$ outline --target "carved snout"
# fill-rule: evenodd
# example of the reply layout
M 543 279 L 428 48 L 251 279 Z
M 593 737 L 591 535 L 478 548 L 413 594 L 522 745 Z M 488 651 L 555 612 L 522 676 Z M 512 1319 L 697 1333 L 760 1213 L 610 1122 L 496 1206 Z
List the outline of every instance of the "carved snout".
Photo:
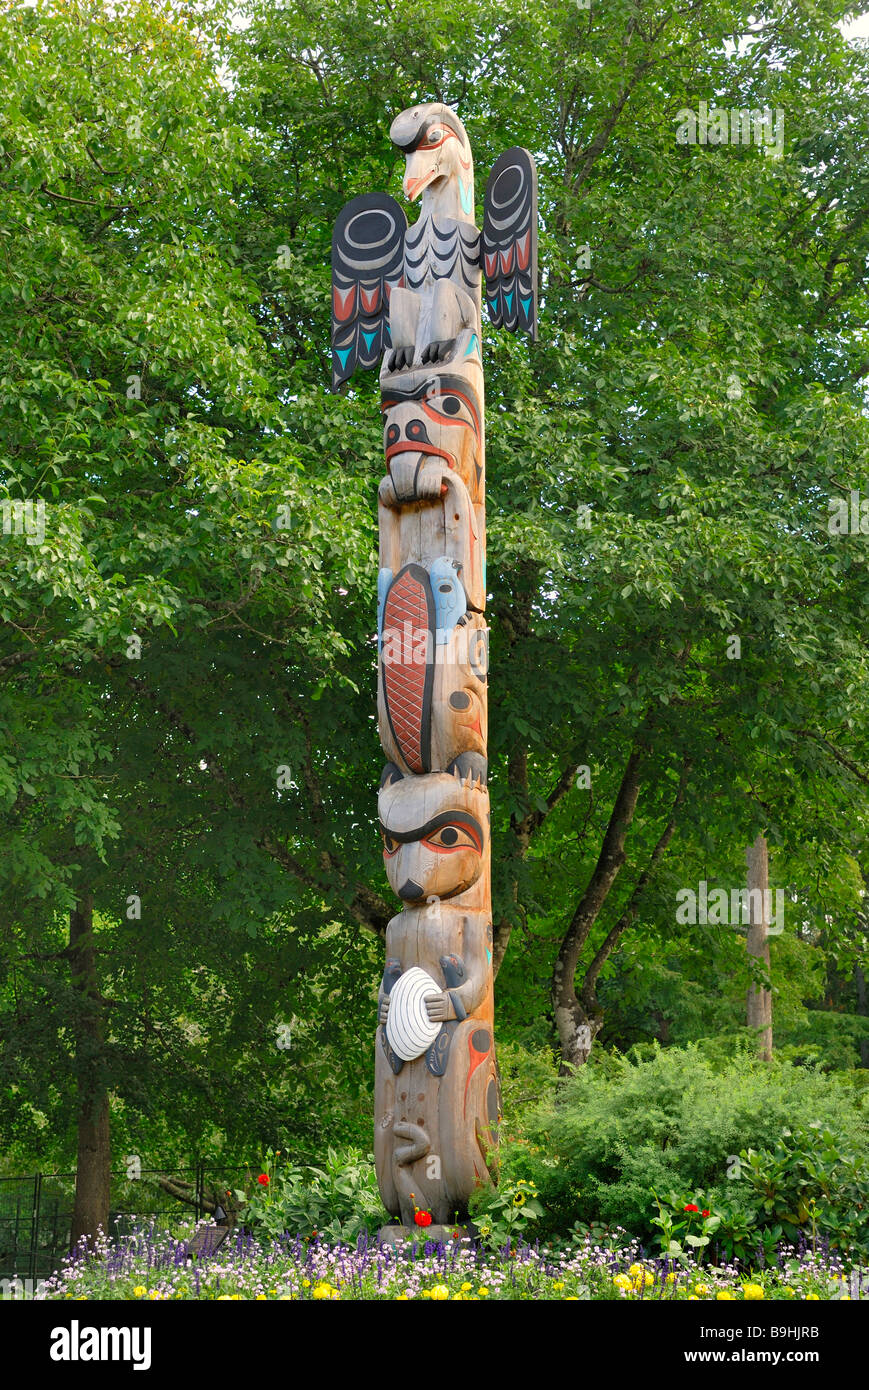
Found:
M 414 502 L 436 502 L 446 490 L 443 480 L 443 466 L 439 461 L 426 467 L 426 461 L 430 456 L 423 453 L 407 451 L 393 454 L 388 463 L 389 474 L 380 481 L 379 498 L 384 505 L 394 508 Z

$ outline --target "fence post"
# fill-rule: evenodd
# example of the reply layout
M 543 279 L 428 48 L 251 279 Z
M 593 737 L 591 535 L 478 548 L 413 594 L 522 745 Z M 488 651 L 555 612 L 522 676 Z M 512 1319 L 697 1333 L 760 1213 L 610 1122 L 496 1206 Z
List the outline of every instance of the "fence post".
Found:
M 195 1216 L 197 1223 L 201 1220 L 204 1213 L 204 1162 L 200 1159 L 196 1161 L 195 1197 L 196 1201 L 195 1210 Z
M 34 1176 L 34 1187 L 31 1226 L 31 1237 L 28 1267 L 28 1276 L 32 1282 L 31 1287 L 35 1290 L 37 1277 L 38 1249 L 38 1239 L 40 1218 L 42 1173 L 38 1171 Z

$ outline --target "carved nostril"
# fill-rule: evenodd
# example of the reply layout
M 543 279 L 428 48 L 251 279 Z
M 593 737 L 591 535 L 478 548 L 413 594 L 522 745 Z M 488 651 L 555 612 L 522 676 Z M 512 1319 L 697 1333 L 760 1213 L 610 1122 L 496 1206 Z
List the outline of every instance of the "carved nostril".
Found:
M 398 890 L 398 896 L 403 900 L 414 900 L 422 897 L 424 889 L 411 879 L 407 879 Z
M 407 437 L 415 442 L 429 442 L 427 431 L 424 422 L 415 418 L 409 422 L 406 427 Z

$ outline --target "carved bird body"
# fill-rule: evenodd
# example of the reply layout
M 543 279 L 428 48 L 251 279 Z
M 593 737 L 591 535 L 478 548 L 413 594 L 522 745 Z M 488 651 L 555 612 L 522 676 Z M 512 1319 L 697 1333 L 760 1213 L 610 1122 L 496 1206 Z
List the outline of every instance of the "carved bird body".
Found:
M 395 199 L 385 194 L 364 194 L 344 206 L 333 232 L 333 391 L 350 378 L 357 366 L 375 367 L 383 355 L 381 381 L 430 363 L 462 360 L 472 354 L 479 359 L 481 272 L 485 273 L 488 311 L 493 324 L 537 335 L 536 171 L 530 153 L 516 146 L 498 159 L 487 182 L 482 233 L 475 224 L 474 168 L 468 139 L 462 121 L 442 103 L 427 103 L 403 111 L 392 123 L 389 136 L 406 157 L 403 191 L 410 201 L 421 200 L 420 219 L 409 229 L 404 211 Z
M 387 372 L 447 359 L 455 354 L 457 337 L 464 328 L 480 334 L 480 233 L 474 222 L 474 177 L 472 156 L 464 127 L 454 114 L 441 104 L 428 104 L 405 111 L 392 123 L 390 138 L 407 156 L 403 188 L 411 202 L 421 197 L 421 216 L 405 236 L 403 285 L 391 291 L 389 322 L 392 352 L 386 364 Z

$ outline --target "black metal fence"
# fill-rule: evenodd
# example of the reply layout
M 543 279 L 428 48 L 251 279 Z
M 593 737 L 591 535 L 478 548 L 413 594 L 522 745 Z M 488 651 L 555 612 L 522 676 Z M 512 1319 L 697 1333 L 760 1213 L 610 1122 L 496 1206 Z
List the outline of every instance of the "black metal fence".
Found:
M 76 1174 L 34 1174 L 17 1177 L 0 1177 L 0 1297 L 10 1296 L 9 1286 L 16 1280 L 31 1289 L 56 1270 L 70 1250 Z M 158 1230 L 171 1230 L 183 1219 L 200 1219 L 212 1210 L 216 1198 L 230 1211 L 235 1207 L 234 1192 L 252 1181 L 251 1169 L 219 1168 L 202 1162 L 194 1167 L 179 1169 L 142 1169 L 138 1177 L 130 1177 L 127 1170 L 112 1173 L 110 1196 L 109 1238 L 117 1240 L 138 1225 L 153 1223 Z

